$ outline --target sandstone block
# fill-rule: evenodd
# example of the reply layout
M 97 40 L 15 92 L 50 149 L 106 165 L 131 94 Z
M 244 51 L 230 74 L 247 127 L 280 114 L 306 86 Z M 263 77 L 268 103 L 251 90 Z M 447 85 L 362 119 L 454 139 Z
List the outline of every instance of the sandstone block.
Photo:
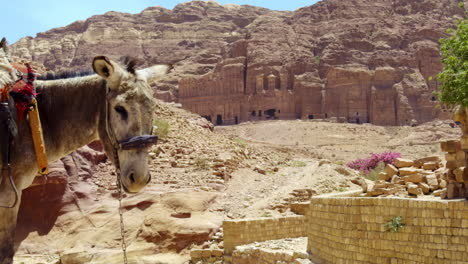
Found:
M 422 169 L 427 170 L 429 170 L 433 171 L 437 169 L 438 169 L 438 163 L 434 162 L 427 162 L 422 165 Z
M 223 250 L 219 249 L 213 249 L 211 255 L 216 257 L 220 257 L 223 256 L 224 252 Z
M 445 156 L 445 160 L 448 161 L 455 161 L 457 157 L 456 153 L 446 153 Z
M 429 174 L 431 175 L 426 175 L 425 180 L 426 178 L 426 182 L 429 186 L 431 190 L 437 190 L 439 188 L 439 184 L 437 178 L 438 177 L 434 174 Z
M 421 188 L 417 187 L 419 186 L 415 184 L 408 184 L 407 189 L 409 194 L 413 194 L 414 195 L 419 196 L 423 195 L 423 193 L 421 189 Z
M 381 180 L 386 181 L 390 180 L 390 178 L 388 174 L 384 172 L 380 172 L 378 175 L 378 179 Z
M 421 182 L 418 185 L 418 186 L 422 191 L 424 194 L 428 194 L 430 192 L 430 188 L 428 184 Z
M 441 196 L 442 193 L 447 191 L 444 189 L 438 189 L 440 190 L 435 190 L 433 193 L 434 196 Z
M 399 171 L 400 176 L 405 176 L 419 173 L 420 171 L 420 169 L 414 168 L 401 168 Z
M 461 150 L 461 146 L 460 141 L 455 140 L 451 140 L 451 141 L 442 142 L 441 145 L 441 149 L 443 152 L 454 153 L 460 150 Z
M 446 188 L 447 186 L 447 181 L 443 179 L 441 179 L 439 183 L 439 187 L 442 188 Z
M 406 176 L 402 177 L 403 180 L 407 183 L 407 182 L 416 183 L 420 183 L 424 181 L 424 175 L 420 174 L 413 174 Z
M 403 168 L 410 167 L 414 164 L 414 161 L 412 160 L 400 158 L 397 158 L 394 163 L 395 166 L 399 168 Z
M 383 188 L 375 188 L 367 192 L 367 196 L 378 196 L 384 194 L 385 194 L 386 190 Z
M 190 253 L 191 258 L 202 258 L 202 257 L 204 250 L 198 249 L 193 249 L 195 250 L 191 250 Z
M 447 169 L 451 169 L 452 170 L 458 168 L 456 167 L 460 167 L 465 166 L 465 162 L 463 161 L 454 160 L 452 161 L 447 161 L 445 166 Z
M 447 185 L 447 199 L 451 199 L 458 198 L 459 196 L 459 189 L 457 184 L 453 182 Z
M 399 175 L 394 175 L 391 180 L 391 183 L 397 184 L 398 181 L 402 180 L 401 177 L 397 176 Z
M 460 139 L 461 149 L 464 150 L 468 150 L 468 136 L 462 136 L 461 141 Z
M 455 176 L 455 181 L 461 183 L 465 182 L 463 181 L 468 181 L 468 168 L 463 167 L 459 167 L 453 171 L 453 173 Z
M 390 180 L 393 176 L 398 174 L 398 170 L 395 166 L 391 164 L 387 164 L 385 167 L 384 172 L 385 170 L 385 173 L 389 176 Z
M 367 192 L 368 190 L 368 186 L 366 182 L 363 178 L 357 177 L 359 178 L 356 178 L 350 181 L 353 183 L 357 185 L 361 186 L 361 187 L 363 190 L 363 192 Z
M 211 250 L 205 249 L 206 250 L 202 250 L 202 258 L 207 258 L 211 257 Z
M 441 191 L 439 196 L 440 196 L 441 199 L 447 199 L 447 190 L 445 189 Z
M 456 160 L 463 161 L 465 161 L 466 157 L 466 152 L 462 150 L 458 151 L 457 151 L 455 156 Z

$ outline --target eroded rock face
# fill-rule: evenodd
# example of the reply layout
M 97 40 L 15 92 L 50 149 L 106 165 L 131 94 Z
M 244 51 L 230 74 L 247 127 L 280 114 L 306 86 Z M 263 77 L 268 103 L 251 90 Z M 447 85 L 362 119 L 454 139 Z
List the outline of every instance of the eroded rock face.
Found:
M 95 142 L 90 145 L 96 148 L 96 150 L 87 146 L 83 147 L 55 162 L 49 165 L 49 174 L 45 175 L 36 176 L 32 184 L 22 192 L 21 206 L 20 206 L 17 223 L 17 241 L 20 241 L 27 237 L 30 232 L 36 231 L 41 235 L 47 234 L 53 227 L 56 222 L 57 217 L 69 211 L 68 207 L 76 204 L 78 199 L 88 200 L 92 199 L 94 195 L 91 184 L 83 180 L 91 177 L 96 166 L 107 159 L 99 142 Z
M 42 63 L 53 70 L 86 68 L 94 55 L 107 54 L 112 58 L 127 54 L 140 58 L 148 65 L 158 62 L 175 63 L 175 72 L 161 81 L 156 94 L 161 99 L 181 102 L 184 108 L 200 114 L 216 124 L 232 124 L 247 120 L 340 117 L 352 122 L 368 122 L 380 125 L 411 125 L 431 120 L 444 115 L 442 111 L 435 108 L 436 102 L 432 93 L 438 86 L 434 76 L 441 70 L 438 40 L 445 35 L 445 30 L 454 25 L 455 20 L 465 15 L 453 0 L 393 1 L 379 0 L 375 1 L 363 0 L 350 1 L 324 0 L 312 6 L 299 9 L 293 12 L 279 12 L 251 6 L 221 5 L 214 2 L 195 1 L 178 5 L 172 10 L 153 6 L 136 15 L 111 12 L 40 34 L 35 38 L 24 38 L 13 46 L 13 54 Z

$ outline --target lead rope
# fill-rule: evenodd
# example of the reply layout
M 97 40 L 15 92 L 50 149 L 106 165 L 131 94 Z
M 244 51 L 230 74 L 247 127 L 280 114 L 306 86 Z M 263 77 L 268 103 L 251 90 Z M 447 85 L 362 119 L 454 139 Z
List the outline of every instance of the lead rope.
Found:
M 120 146 L 117 141 L 114 134 L 110 132 L 109 125 L 109 106 L 108 102 L 106 98 L 106 105 L 105 109 L 106 113 L 105 119 L 106 125 L 106 131 L 113 147 L 114 151 L 114 159 L 116 170 L 116 182 L 118 189 L 118 198 L 119 206 L 118 210 L 120 221 L 121 242 L 121 246 L 123 254 L 123 258 L 124 264 L 128 264 L 127 254 L 126 250 L 127 246 L 125 238 L 125 228 L 123 216 L 122 201 L 123 197 L 122 186 L 120 179 L 120 164 L 118 154 L 118 150 Z M 106 97 L 110 93 L 107 87 L 106 92 Z
M 1 176 L 6 169 L 8 175 L 10 184 L 14 192 L 15 198 L 13 205 L 10 206 L 6 205 L 0 205 L 0 208 L 8 209 L 12 209 L 13 208 L 17 205 L 19 198 L 18 191 L 14 182 L 12 174 L 10 159 L 11 158 L 10 153 L 11 155 L 11 147 L 12 143 L 10 141 L 10 134 L 8 130 L 6 134 L 8 145 L 8 147 L 6 155 L 7 166 L 2 168 L 0 176 Z
M 121 238 L 122 239 L 121 246 L 123 254 L 124 264 L 128 264 L 126 248 L 128 248 L 127 247 L 125 239 L 125 229 L 123 217 L 122 202 L 123 195 L 122 190 L 122 186 L 119 179 L 120 179 L 120 168 L 117 168 L 116 172 L 117 176 L 118 193 L 119 209 L 120 224 Z

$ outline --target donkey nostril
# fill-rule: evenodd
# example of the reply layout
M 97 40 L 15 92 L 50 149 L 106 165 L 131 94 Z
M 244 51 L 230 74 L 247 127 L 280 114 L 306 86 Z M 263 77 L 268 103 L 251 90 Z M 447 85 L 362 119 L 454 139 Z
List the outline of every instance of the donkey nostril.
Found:
M 131 173 L 129 177 L 132 183 L 135 183 L 134 173 Z

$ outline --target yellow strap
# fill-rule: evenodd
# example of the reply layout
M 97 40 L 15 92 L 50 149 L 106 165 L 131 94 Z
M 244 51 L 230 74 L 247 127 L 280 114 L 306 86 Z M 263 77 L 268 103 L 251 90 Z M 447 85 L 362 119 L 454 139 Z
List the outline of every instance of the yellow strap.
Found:
M 40 174 L 48 174 L 48 162 L 47 158 L 45 145 L 43 137 L 42 130 L 38 108 L 36 99 L 32 99 L 31 106 L 28 113 L 29 117 L 29 122 L 31 130 L 34 145 L 39 173 Z

